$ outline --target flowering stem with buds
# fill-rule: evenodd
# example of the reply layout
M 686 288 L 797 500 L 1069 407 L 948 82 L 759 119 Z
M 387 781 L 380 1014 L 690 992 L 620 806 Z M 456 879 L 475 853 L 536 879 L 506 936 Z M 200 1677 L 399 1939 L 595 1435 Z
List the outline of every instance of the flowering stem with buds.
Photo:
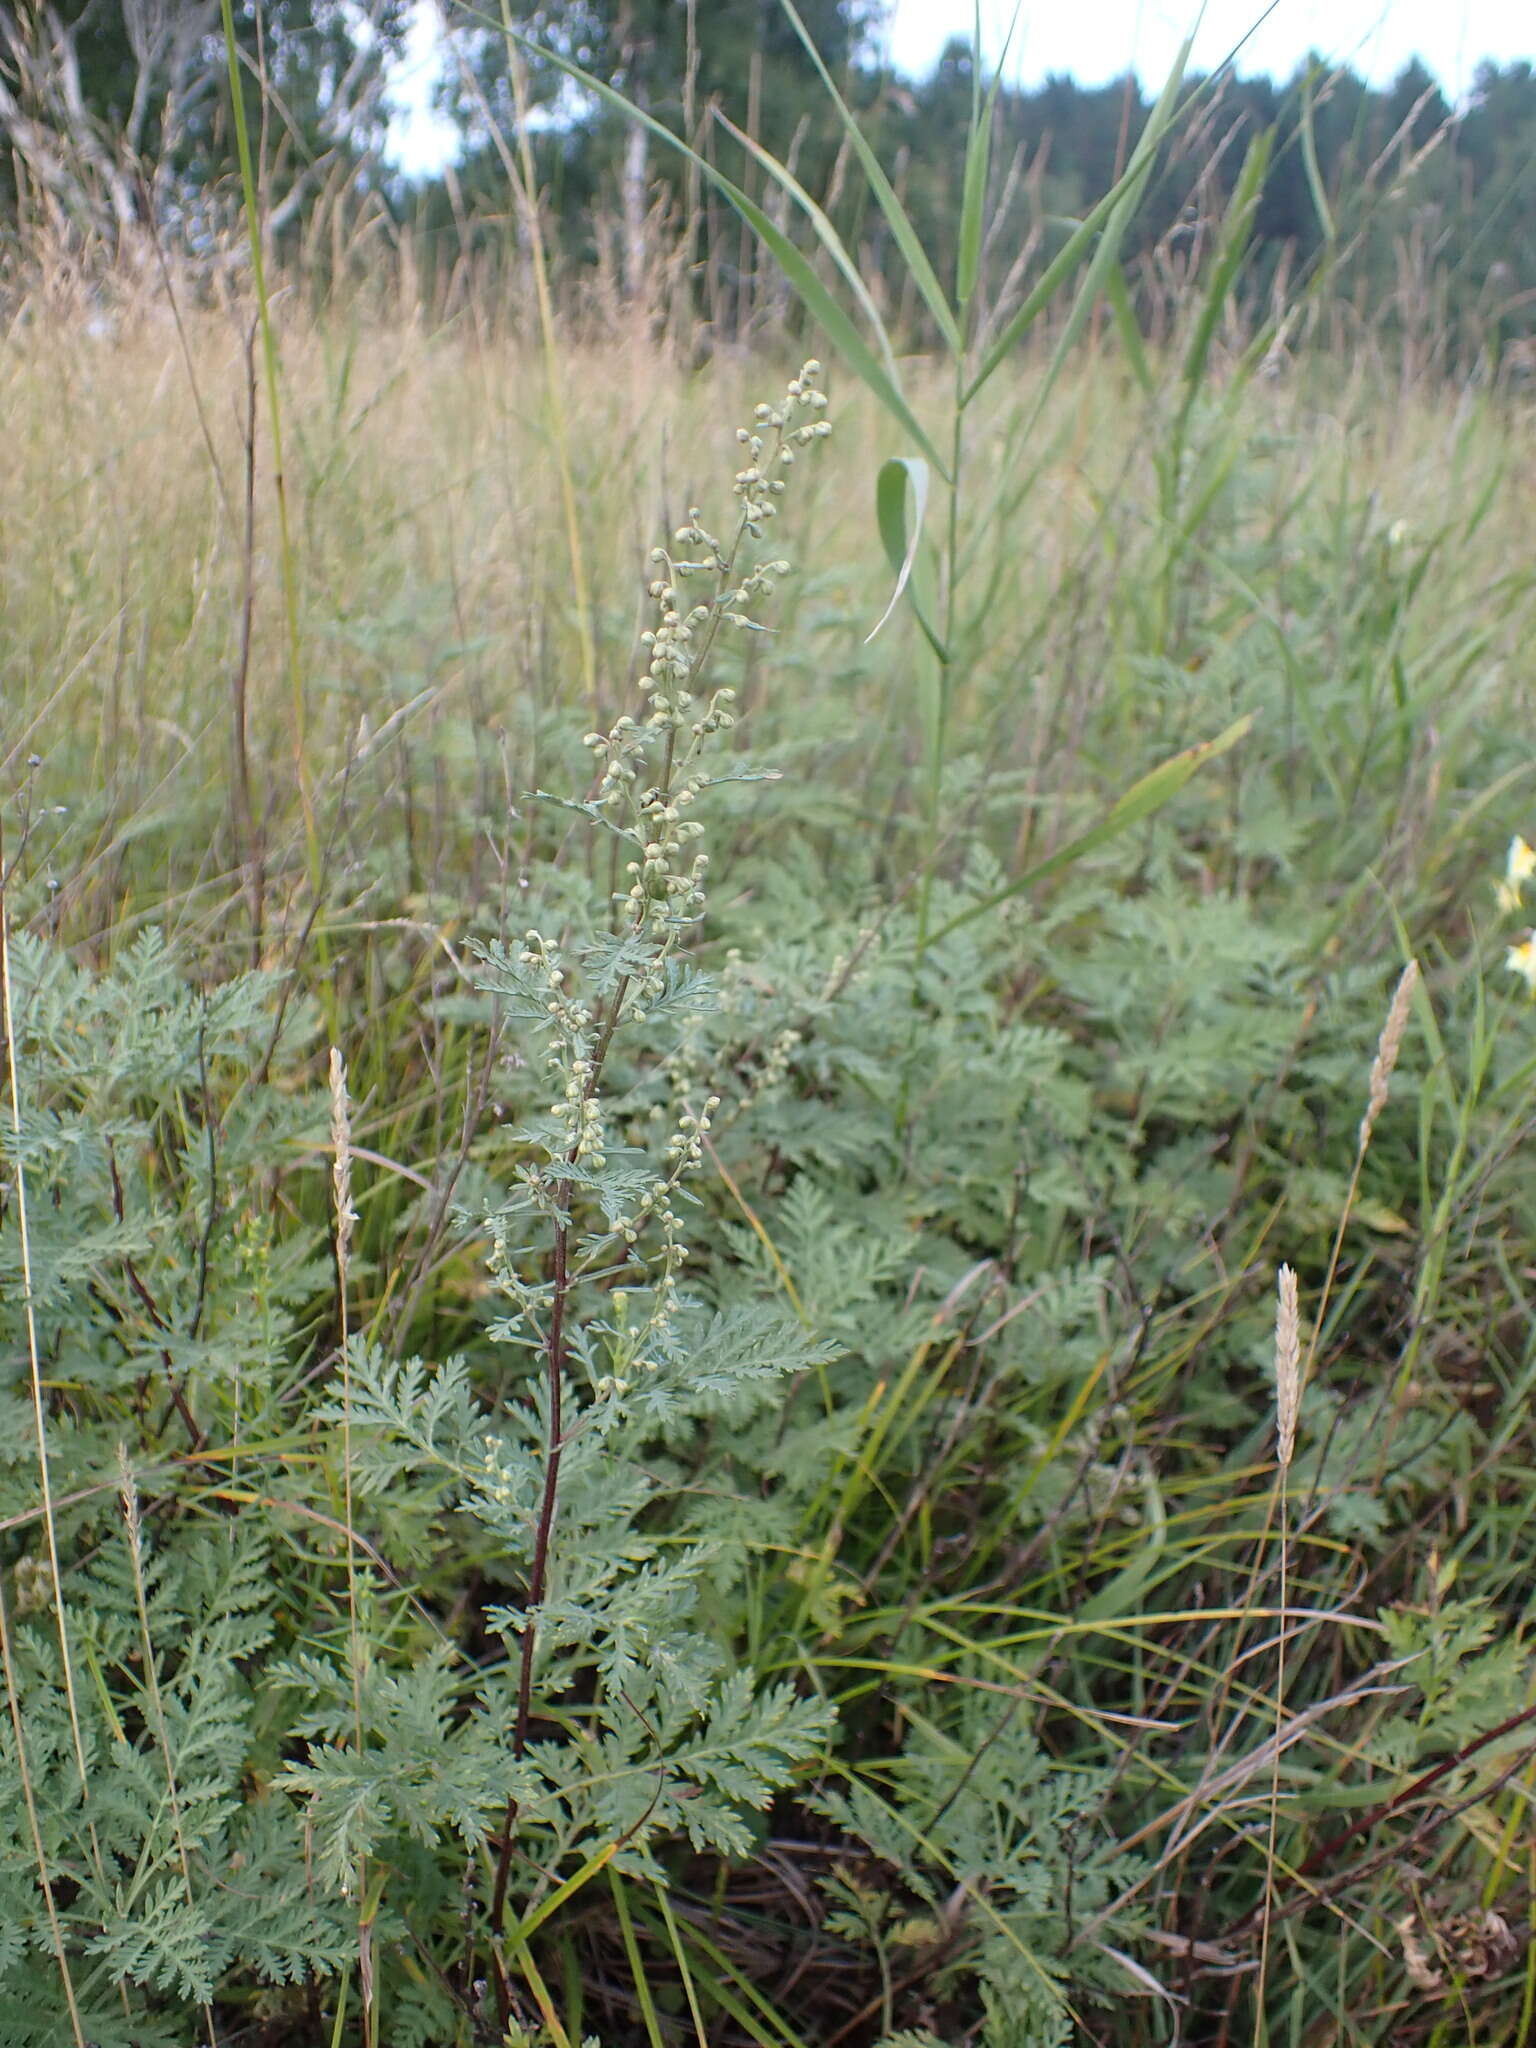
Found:
M 736 692 L 726 686 L 701 695 L 702 679 L 723 627 L 762 631 L 751 612 L 790 568 L 783 560 L 744 561 L 774 515 L 797 456 L 829 432 L 815 361 L 806 364 L 778 406 L 760 405 L 737 437 L 747 458 L 733 485 L 738 507 L 734 535 L 725 543 L 706 530 L 695 507 L 669 547 L 654 549 L 649 594 L 658 611 L 656 625 L 642 637 L 649 659 L 640 685 L 646 708 L 585 739 L 602 767 L 594 804 L 585 807 L 633 850 L 617 900 L 617 929 L 577 955 L 592 997 L 572 993 L 562 951 L 538 931 L 529 931 L 516 958 L 492 961 L 506 979 L 486 984 L 514 992 L 527 1016 L 543 1016 L 549 1032 L 546 1066 L 560 1091 L 538 1136 L 545 1162 L 520 1169 L 521 1201 L 546 1217 L 553 1242 L 547 1281 L 527 1283 L 499 1230 L 492 1264 L 541 1351 L 545 1396 L 542 1474 L 521 1632 L 512 1752 L 522 1759 L 530 1737 L 539 1612 L 548 1594 L 563 1454 L 570 1440 L 573 1294 L 597 1263 L 637 1263 L 653 1273 L 649 1314 L 637 1328 L 622 1331 L 621 1371 L 596 1383 L 599 1398 L 622 1398 L 628 1386 L 622 1370 L 651 1367 L 678 1309 L 678 1275 L 687 1256 L 671 1197 L 701 1159 L 717 1097 L 706 1097 L 698 1114 L 683 1110 L 650 1183 L 602 1228 L 581 1235 L 575 1213 L 584 1196 L 603 1191 L 608 1135 L 600 1082 L 621 1024 L 642 1024 L 652 1006 L 676 993 L 681 943 L 703 918 L 708 859 L 696 844 L 705 830 L 691 812 L 711 783 L 698 764 L 709 739 L 735 725 Z M 492 1898 L 493 1939 L 501 1927 L 510 1875 L 516 1800 L 508 1803 Z M 692 579 L 709 580 L 709 594 L 686 606 L 680 589 Z M 508 1986 L 498 1958 L 495 1983 L 504 2018 L 509 2014 Z M 642 1254 L 642 1233 L 659 1231 L 660 1247 Z

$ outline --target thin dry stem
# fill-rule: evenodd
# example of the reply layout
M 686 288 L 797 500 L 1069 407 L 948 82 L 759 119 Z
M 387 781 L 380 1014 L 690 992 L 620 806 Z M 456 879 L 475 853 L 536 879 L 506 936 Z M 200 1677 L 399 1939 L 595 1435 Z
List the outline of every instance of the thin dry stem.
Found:
M 14 1184 L 31 1394 L 35 1429 L 40 1493 L 65 1690 L 82 1799 L 87 1797 L 87 1771 L 67 1628 L 47 1444 L 46 1409 L 36 1315 L 19 1097 L 19 1059 L 13 1008 L 13 978 L 6 907 L 0 890 L 0 1012 L 9 1077 L 9 1116 L 14 1145 Z
M 40 1885 L 43 1893 L 55 1957 L 58 1965 L 75 2048 L 87 2048 L 53 1888 L 50 1879 L 28 1759 L 3 1584 L 0 1584 L 0 1664 L 3 1668 L 20 1779 Z
M 1309 1375 L 1316 1355 L 1342 1251 L 1345 1234 L 1357 1197 L 1363 1165 L 1377 1120 L 1387 1102 L 1391 1078 L 1399 1055 L 1420 970 L 1416 959 L 1411 957 L 1400 975 L 1378 1043 L 1369 1078 L 1367 1107 L 1360 1123 L 1354 1165 L 1332 1245 L 1331 1254 L 1312 1329 L 1303 1376 Z
M 363 1746 L 362 1685 L 362 1642 L 359 1613 L 352 1477 L 349 1287 L 352 1232 L 357 1217 L 353 1204 L 351 1170 L 353 1151 L 346 1067 L 339 1049 L 333 1045 L 329 1052 L 330 1133 L 333 1153 L 332 1180 L 335 1211 L 341 1375 L 343 1388 L 342 1451 L 350 1681 L 354 1714 L 354 1743 L 360 1752 Z M 360 1918 L 359 1933 L 365 2037 L 370 2044 L 375 2040 L 377 2020 L 367 1922 Z M 366 1914 L 368 1893 L 366 1859 L 359 1857 L 357 1879 L 359 1914 Z
M 1289 1586 L 1289 1524 L 1287 1480 L 1294 1452 L 1302 1383 L 1297 1275 L 1292 1267 L 1283 1263 L 1278 1274 L 1275 1343 L 1275 1366 L 1279 1479 L 1279 1591 L 1280 1623 L 1276 1648 L 1275 1743 L 1268 1797 L 1267 1841 L 1258 1984 L 1254 2004 L 1256 2040 L 1262 2036 L 1265 1987 L 1269 1961 L 1277 1854 L 1280 1757 L 1284 1728 Z

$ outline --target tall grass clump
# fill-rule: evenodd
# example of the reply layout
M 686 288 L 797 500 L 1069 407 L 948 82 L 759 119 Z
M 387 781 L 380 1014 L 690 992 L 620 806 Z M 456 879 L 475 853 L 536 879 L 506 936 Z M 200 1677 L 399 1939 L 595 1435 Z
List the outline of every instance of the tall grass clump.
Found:
M 524 136 L 503 135 L 528 287 L 424 318 L 406 269 L 321 301 L 235 268 L 225 297 L 125 283 L 107 349 L 45 292 L 21 306 L 0 371 L 12 456 L 2 473 L 0 1132 L 0 2042 L 227 2048 L 629 2048 L 1045 2048 L 1068 2041 L 1520 2041 L 1529 2030 L 1533 1731 L 1529 1668 L 1533 1259 L 1529 746 L 1533 414 L 1518 392 L 1384 377 L 1368 336 L 1348 362 L 1288 345 L 1331 281 L 1256 312 L 1240 288 L 1275 144 L 1254 137 L 1231 208 L 1148 341 L 1126 231 L 1190 115 L 1178 71 L 1111 189 L 1021 283 L 995 260 L 997 91 L 976 56 L 956 248 L 927 251 L 833 78 L 821 79 L 937 346 L 914 359 L 820 201 L 749 137 L 719 135 L 692 165 L 779 264 L 826 365 L 783 336 L 694 372 L 637 328 L 578 328 L 550 270 Z

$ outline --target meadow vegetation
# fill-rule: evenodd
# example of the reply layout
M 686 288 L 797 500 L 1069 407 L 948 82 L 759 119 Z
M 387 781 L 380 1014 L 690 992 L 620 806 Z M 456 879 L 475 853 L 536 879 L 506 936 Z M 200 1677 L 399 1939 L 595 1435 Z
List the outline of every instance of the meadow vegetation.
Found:
M 400 276 L 315 302 L 274 277 L 199 296 L 148 270 L 94 327 L 70 279 L 35 271 L 12 302 L 0 364 L 0 786 L 4 904 L 0 1383 L 0 2039 L 13 2043 L 780 2048 L 1528 2041 L 1536 2008 L 1536 1695 L 1530 1646 L 1536 1025 L 1523 953 L 1536 596 L 1536 413 L 1519 384 L 1417 376 L 1389 346 L 1290 355 L 1233 310 L 1260 151 L 1164 346 L 1140 343 L 1114 261 L 1140 158 L 1015 347 L 973 297 L 981 233 L 961 233 L 951 356 L 888 354 L 826 247 L 796 286 L 831 332 L 699 353 L 518 296 L 428 315 Z

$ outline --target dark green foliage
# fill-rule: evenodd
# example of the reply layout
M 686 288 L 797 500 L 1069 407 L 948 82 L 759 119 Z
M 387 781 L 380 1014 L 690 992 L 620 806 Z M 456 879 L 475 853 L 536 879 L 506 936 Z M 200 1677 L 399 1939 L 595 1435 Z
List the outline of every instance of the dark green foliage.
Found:
M 128 1987 L 134 2040 L 180 2038 L 171 2014 L 245 1983 L 278 1986 L 332 1976 L 357 1951 L 353 1893 L 359 1867 L 395 1872 L 374 1935 L 432 1945 L 454 1924 L 457 1863 L 483 1849 L 514 1797 L 537 1865 L 558 1872 L 622 1841 L 628 1868 L 657 1871 L 666 1840 L 745 1855 L 771 1788 L 819 1751 L 831 1722 L 822 1702 L 730 1669 L 696 1611 L 701 1581 L 716 1583 L 731 1551 L 703 1492 L 668 1508 L 655 1457 L 727 1412 L 743 1423 L 771 1399 L 773 1382 L 826 1359 L 828 1349 L 751 1295 L 678 1321 L 631 1405 L 597 1409 L 567 1457 L 559 1562 L 540 1610 L 539 1697 L 572 1700 L 563 1740 L 539 1738 L 520 1755 L 510 1674 L 526 1614 L 490 1600 L 482 1618 L 508 1654 L 475 1660 L 405 1591 L 455 1530 L 460 1562 L 509 1587 L 525 1569 L 539 1486 L 540 1408 L 516 1404 L 493 1418 L 458 1361 L 432 1371 L 356 1342 L 339 1404 L 335 1362 L 307 1396 L 300 1303 L 331 1282 L 315 1246 L 257 1221 L 295 1138 L 314 1135 L 315 1104 L 256 1077 L 273 1045 L 291 1062 L 307 1029 L 295 1005 L 279 1042 L 272 977 L 251 976 L 196 994 L 178 980 L 162 940 L 148 934 L 102 979 L 18 934 L 11 995 L 30 1100 L 5 1212 L 4 1346 L 15 1366 L 1 1512 L 11 1530 L 7 1606 L 25 1755 L 0 1721 L 7 1925 L 0 1984 L 8 2041 L 68 2038 L 36 2022 L 60 1997 L 21 1788 L 30 1784 L 87 2031 L 116 2040 L 115 1986 Z M 343 1427 L 365 1550 L 367 1658 L 354 1687 L 335 1611 L 337 1529 L 327 1469 Z M 56 1608 L 28 1380 L 16 1167 L 25 1172 L 33 1314 L 65 1604 Z
M 1241 297 L 1257 317 L 1280 288 L 1325 275 L 1344 257 L 1352 302 L 1373 324 L 1401 329 L 1441 361 L 1492 357 L 1531 330 L 1530 295 L 1536 279 L 1528 185 L 1536 75 L 1530 64 L 1481 64 L 1466 104 L 1456 109 L 1417 60 L 1383 88 L 1311 58 L 1290 78 L 1190 78 L 1173 146 L 1151 183 L 1123 250 L 1144 327 L 1162 339 L 1169 279 L 1203 263 L 1236 189 L 1247 148 L 1259 137 L 1274 136 Z M 867 197 L 832 176 L 841 134 L 778 0 L 748 0 L 699 10 L 691 87 L 686 8 L 663 0 L 654 7 L 606 6 L 513 10 L 515 24 L 683 133 L 685 99 L 694 116 L 687 138 L 756 193 L 759 178 L 723 127 L 711 129 L 705 110 L 714 107 L 791 167 L 805 188 L 828 205 L 845 242 L 878 270 L 900 321 L 922 323 L 899 248 Z M 1159 82 L 1127 78 L 1087 88 L 1061 75 L 999 92 L 993 123 L 993 247 L 1039 253 L 1010 284 L 1021 291 L 1060 242 L 1060 222 L 1081 218 L 1118 177 L 1150 114 Z M 962 201 L 962 162 L 952 143 L 971 118 L 974 67 L 968 34 L 950 41 L 928 78 L 906 81 L 875 66 L 861 11 L 826 1 L 799 10 L 882 161 L 901 163 L 901 201 L 929 251 L 954 249 Z M 539 136 L 541 172 L 560 217 L 566 256 L 589 263 L 602 245 L 601 221 L 622 209 L 624 127 L 610 109 L 581 99 L 552 72 L 543 85 L 565 114 Z M 739 224 L 705 192 L 704 242 L 712 272 L 730 272 L 702 305 L 707 318 L 728 304 L 741 321 L 779 298 L 737 266 L 763 260 L 738 244 Z M 691 204 L 681 160 L 651 149 L 645 161 L 642 209 L 663 197 L 676 234 Z M 499 206 L 499 159 L 471 119 L 460 173 L 469 192 Z M 492 104 L 505 103 L 505 50 L 495 35 L 471 39 Z M 446 195 L 424 187 L 415 200 L 418 221 L 449 231 Z
M 168 227 L 190 228 L 189 245 L 206 239 L 236 164 L 219 0 L 8 0 L 0 6 L 0 116 L 12 144 L 0 158 L 0 226 L 53 207 L 77 234 L 95 228 L 124 237 L 145 224 L 146 202 Z M 385 75 L 390 56 L 400 50 L 409 16 L 407 0 L 374 0 L 365 12 L 319 0 L 233 0 L 231 13 L 252 126 L 263 128 L 262 105 L 273 115 L 264 170 L 275 225 L 293 220 L 315 205 L 331 171 L 366 174 L 383 135 Z

